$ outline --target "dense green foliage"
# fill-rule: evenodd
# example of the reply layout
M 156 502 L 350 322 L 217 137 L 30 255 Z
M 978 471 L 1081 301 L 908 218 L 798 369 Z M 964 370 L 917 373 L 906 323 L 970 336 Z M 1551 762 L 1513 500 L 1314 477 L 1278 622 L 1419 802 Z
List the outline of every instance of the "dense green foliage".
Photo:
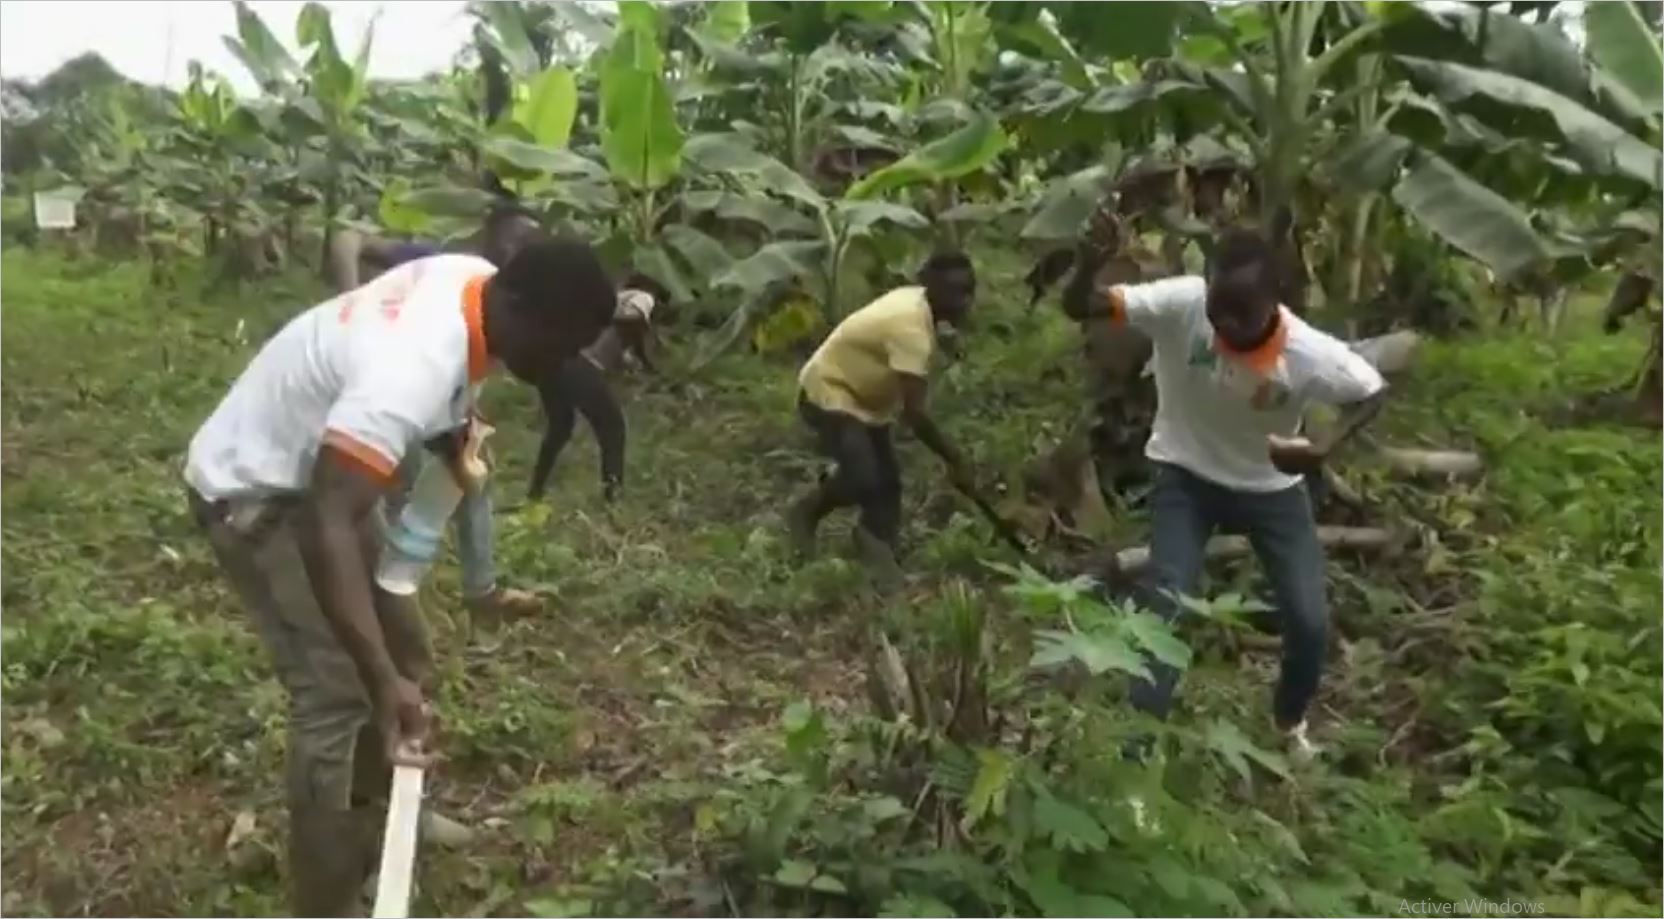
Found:
M 1659 341 L 1599 334 L 1599 302 L 1620 270 L 1657 280 L 1660 97 L 1656 4 L 1604 3 L 1576 46 L 1534 5 L 1292 4 L 784 3 L 480 3 L 469 48 L 450 73 L 398 85 L 368 78 L 367 47 L 339 48 L 322 6 L 270 25 L 240 3 L 232 48 L 262 90 L 248 99 L 199 68 L 179 94 L 127 83 L 93 55 L 32 86 L 6 86 L 4 493 L 4 912 L 264 915 L 280 910 L 282 694 L 186 514 L 178 466 L 190 434 L 266 335 L 321 294 L 317 245 L 339 225 L 439 238 L 464 233 L 499 189 L 671 286 L 669 375 L 622 382 L 633 443 L 626 499 L 602 504 L 586 437 L 557 472 L 551 504 L 519 501 L 539 425 L 534 396 L 506 383 L 487 391 L 498 437 L 498 563 L 510 580 L 554 596 L 548 616 L 484 630 L 459 611 L 454 568 L 442 567 L 428 603 L 441 655 L 444 763 L 432 799 L 485 831 L 465 852 L 424 851 L 417 908 L 438 914 L 1397 915 L 1426 902 L 1477 915 L 1511 902 L 1546 915 L 1657 915 L 1661 902 L 1661 454 L 1656 436 L 1587 418 L 1574 395 L 1622 387 Z M 932 405 L 991 477 L 1011 483 L 1082 414 L 1079 332 L 1051 307 L 1028 310 L 1030 264 L 1073 239 L 1094 207 L 1119 211 L 1128 262 L 1193 268 L 1213 227 L 1265 220 L 1282 204 L 1297 215 L 1293 247 L 1315 323 L 1469 333 L 1429 344 L 1379 424 L 1381 440 L 1473 449 L 1487 466 L 1476 481 L 1407 484 L 1357 452 L 1340 463 L 1372 519 L 1400 534 L 1388 553 L 1330 559 L 1337 636 L 1314 723 L 1318 760 L 1288 760 L 1265 712 L 1277 657 L 1256 616 L 1263 581 L 1253 563 L 1214 566 L 1206 601 L 1176 631 L 1091 585 L 1025 570 L 906 441 L 908 587 L 883 601 L 842 557 L 794 564 L 779 535 L 779 506 L 819 469 L 792 412 L 795 356 L 833 321 L 908 273 L 930 247 L 964 245 L 981 275 L 979 322 L 933 388 Z M 1142 722 L 1124 702 L 1143 651 L 1187 668 L 1181 713 L 1165 726 Z M 80 232 L 37 238 L 21 193 L 68 183 L 86 188 Z M 1505 325 L 1481 264 L 1503 287 L 1570 304 L 1554 335 Z M 1144 541 L 1143 512 L 1116 508 L 1107 533 L 1118 546 Z M 1163 754 L 1144 767 L 1119 756 L 1127 737 L 1155 729 Z
M 810 472 L 791 411 L 790 363 L 742 354 L 718 359 L 712 384 L 625 386 L 636 450 L 630 496 L 614 511 L 600 505 L 587 441 L 557 473 L 555 504 L 515 507 L 537 432 L 535 399 L 513 386 L 493 390 L 489 408 L 503 430 L 499 559 L 517 583 L 546 586 L 559 598 L 548 617 L 472 636 L 457 610 L 453 568 L 443 568 L 432 606 L 443 659 L 447 754 L 437 802 L 491 829 L 476 851 L 424 854 L 421 903 L 445 913 L 835 912 L 936 913 L 1397 913 L 1399 898 L 1541 901 L 1552 914 L 1642 914 L 1659 909 L 1659 521 L 1635 509 L 1661 488 L 1657 441 L 1617 428 L 1555 429 L 1542 420 L 1634 358 L 1637 342 L 1595 335 L 1587 308 L 1556 343 L 1516 333 L 1434 349 L 1384 421 L 1390 430 L 1480 449 L 1496 466 L 1481 484 L 1423 491 L 1354 470 L 1380 513 L 1410 527 L 1411 544 L 1388 560 L 1335 560 L 1331 581 L 1341 635 L 1318 724 L 1327 755 L 1312 765 L 1285 762 L 1263 715 L 1276 655 L 1247 637 L 1227 601 L 1181 634 L 1194 659 L 1164 768 L 1138 769 L 1112 754 L 1132 727 L 1115 663 L 1096 677 L 1051 678 L 1048 659 L 1124 660 L 1117 643 L 1167 640 L 1074 590 L 985 568 L 1004 554 L 908 444 L 911 565 L 923 575 L 900 603 L 878 603 L 840 558 L 795 568 L 776 533 L 775 505 Z M 184 513 L 177 471 L 182 443 L 265 333 L 319 290 L 287 281 L 235 302 L 148 288 L 143 266 L 93 266 L 39 253 L 6 253 L 5 464 L 5 865 L 8 912 L 261 913 L 279 908 L 281 693 Z M 942 412 L 991 468 L 1011 470 L 1066 410 L 1072 379 L 1034 380 L 1027 367 L 1070 363 L 1072 333 L 1060 317 L 1023 315 L 1018 262 L 982 250 L 990 320 L 1013 331 L 974 338 L 937 398 Z M 932 721 L 880 719 L 867 694 L 874 626 L 884 627 L 919 683 Z M 987 725 L 956 721 L 956 675 L 966 667 L 986 695 Z M 1215 595 L 1252 593 L 1259 578 L 1252 563 L 1215 570 Z

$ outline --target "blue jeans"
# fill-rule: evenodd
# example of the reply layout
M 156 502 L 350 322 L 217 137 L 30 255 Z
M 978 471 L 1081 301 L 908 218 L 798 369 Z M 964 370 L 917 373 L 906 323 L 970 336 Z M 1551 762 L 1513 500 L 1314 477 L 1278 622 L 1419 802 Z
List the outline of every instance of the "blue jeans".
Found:
M 1183 608 L 1163 590 L 1194 596 L 1202 573 L 1205 544 L 1216 529 L 1244 533 L 1261 562 L 1272 587 L 1282 626 L 1282 666 L 1273 701 L 1277 724 L 1287 729 L 1301 720 L 1319 685 L 1326 651 L 1328 617 L 1323 552 L 1305 483 L 1267 494 L 1232 490 L 1174 465 L 1153 462 L 1155 484 L 1149 500 L 1152 518 L 1151 567 L 1142 589 L 1144 605 L 1171 623 Z M 1170 710 L 1178 676 L 1176 669 L 1147 660 L 1154 681 L 1135 681 L 1131 695 L 1133 705 L 1143 711 L 1164 719 Z
M 462 570 L 462 592 L 465 600 L 479 599 L 490 595 L 496 588 L 494 558 L 492 507 L 488 484 L 464 495 L 453 518 L 457 541 L 457 550 Z M 408 450 L 398 472 L 402 488 L 408 489 L 420 473 L 423 463 L 435 460 L 420 448 Z M 398 514 L 389 514 L 388 518 L 393 526 L 398 526 Z

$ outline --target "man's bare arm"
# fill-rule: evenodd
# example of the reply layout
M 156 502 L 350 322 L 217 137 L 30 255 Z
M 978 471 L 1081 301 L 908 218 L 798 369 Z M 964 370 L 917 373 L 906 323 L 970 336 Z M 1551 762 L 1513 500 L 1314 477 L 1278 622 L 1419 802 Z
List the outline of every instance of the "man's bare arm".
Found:
M 961 454 L 934 423 L 925 408 L 928 389 L 927 381 L 923 377 L 903 375 L 902 380 L 903 406 L 903 420 L 921 441 L 942 459 L 955 474 L 963 472 L 965 465 Z
M 327 445 L 320 452 L 309 489 L 301 503 L 296 534 L 301 555 L 322 612 L 353 659 L 368 689 L 376 694 L 398 677 L 375 611 L 368 572 L 370 567 L 359 538 L 359 527 L 385 489 L 368 471 Z

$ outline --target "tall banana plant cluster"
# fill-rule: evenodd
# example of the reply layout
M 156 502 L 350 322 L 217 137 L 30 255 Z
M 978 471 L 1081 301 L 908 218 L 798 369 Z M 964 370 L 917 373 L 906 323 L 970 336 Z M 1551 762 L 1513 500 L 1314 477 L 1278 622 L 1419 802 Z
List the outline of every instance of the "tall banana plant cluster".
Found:
M 1395 289 L 1395 278 L 1427 279 L 1422 260 L 1479 262 L 1507 287 L 1543 292 L 1599 269 L 1628 273 L 1627 295 L 1657 291 L 1660 175 L 1660 44 L 1654 4 L 1441 4 L 1354 2 L 960 2 L 913 0 L 847 2 L 506 0 L 469 6 L 470 42 L 449 73 L 399 84 L 368 79 L 373 27 L 349 55 L 338 44 L 326 8 L 307 3 L 287 45 L 241 1 L 229 46 L 261 91 L 240 99 L 220 77 L 194 68 L 160 132 L 135 113 L 98 118 L 98 157 L 82 157 L 70 180 L 123 190 L 155 239 L 244 254 L 244 240 L 302 257 L 335 226 L 361 224 L 408 236 L 459 236 L 504 193 L 601 243 L 611 262 L 655 275 L 710 328 L 712 352 L 748 332 L 759 345 L 835 321 L 873 287 L 895 282 L 928 248 L 972 242 L 1023 247 L 1036 258 L 1035 299 L 1068 267 L 1068 250 L 1094 209 L 1118 211 L 1129 261 L 1162 272 L 1197 268 L 1213 229 L 1228 221 L 1284 226 L 1291 306 L 1362 311 Z
M 731 305 L 714 341 L 717 349 L 736 339 L 758 312 L 786 300 L 808 305 L 815 321 L 833 318 L 850 308 L 845 268 L 860 251 L 874 264 L 871 245 L 882 233 L 927 231 L 934 225 L 907 192 L 951 201 L 954 183 L 985 169 L 1007 146 L 997 114 L 975 106 L 969 77 L 992 51 L 983 4 L 816 4 L 723 2 L 661 5 L 626 0 L 607 12 L 578 4 L 479 3 L 475 33 L 491 99 L 478 143 L 492 185 L 598 241 L 613 260 L 656 276 L 682 301 Z M 491 200 L 477 189 L 451 182 L 400 188 L 381 210 L 406 216 L 401 229 L 459 228 Z M 939 55 L 952 62 L 922 81 L 918 64 Z

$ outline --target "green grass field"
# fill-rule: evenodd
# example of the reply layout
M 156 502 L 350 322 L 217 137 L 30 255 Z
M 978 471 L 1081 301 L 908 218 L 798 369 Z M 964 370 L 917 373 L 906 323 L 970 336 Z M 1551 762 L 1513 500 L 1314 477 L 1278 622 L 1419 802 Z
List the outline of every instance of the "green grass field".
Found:
M 421 854 L 419 915 L 845 913 L 873 908 L 830 888 L 768 899 L 732 820 L 767 774 L 788 770 L 781 713 L 808 698 L 842 736 L 867 716 L 865 647 L 875 623 L 901 630 L 961 584 L 989 611 L 995 657 L 1021 667 L 1032 628 L 982 561 L 1013 561 L 915 442 L 905 442 L 910 583 L 902 596 L 882 603 L 835 550 L 805 567 L 788 561 L 777 512 L 819 469 L 793 411 L 795 362 L 735 352 L 679 388 L 633 378 L 622 384 L 631 437 L 625 500 L 602 504 L 592 438 L 581 430 L 561 461 L 546 504 L 522 498 L 541 427 L 534 394 L 504 379 L 488 387 L 486 411 L 497 426 L 498 563 L 506 582 L 551 594 L 546 616 L 471 634 L 447 559 L 427 600 L 443 672 L 444 765 L 429 785 L 442 808 L 483 828 L 472 850 Z M 1383 441 L 1478 449 L 1489 469 L 1477 484 L 1410 486 L 1350 461 L 1342 466 L 1371 502 L 1371 520 L 1403 529 L 1406 544 L 1385 558 L 1331 560 L 1331 592 L 1339 633 L 1314 729 L 1332 753 L 1286 780 L 1261 781 L 1217 805 L 1274 814 L 1316 863 L 1347 866 L 1373 892 L 1345 902 L 1384 913 L 1452 865 L 1476 896 L 1535 898 L 1554 914 L 1659 911 L 1660 446 L 1655 431 L 1552 425 L 1575 395 L 1623 382 L 1641 355 L 1638 335 L 1602 336 L 1582 312 L 1556 337 L 1514 331 L 1431 345 L 1379 424 Z M 293 277 L 206 298 L 187 274 L 177 290 L 150 289 L 144 265 L 85 261 L 12 248 L 0 260 L 3 294 L 4 912 L 22 915 L 269 915 L 281 912 L 283 694 L 186 513 L 179 470 L 187 440 L 264 337 L 322 290 Z M 984 258 L 984 332 L 943 376 L 933 404 L 982 466 L 1014 483 L 1021 461 L 1056 437 L 1079 409 L 1076 333 L 1052 305 L 1027 316 L 1015 260 Z M 1185 633 L 1201 656 L 1186 684 L 1183 720 L 1226 719 L 1267 749 L 1275 745 L 1266 710 L 1276 653 L 1219 642 L 1201 625 Z M 1255 587 L 1254 564 L 1216 570 L 1219 591 Z M 834 844 L 805 828 L 785 842 L 804 857 Z M 884 852 L 923 852 L 935 844 L 908 836 Z M 1131 516 L 1117 527 L 1136 540 L 1144 523 Z M 843 547 L 841 518 L 822 544 Z

